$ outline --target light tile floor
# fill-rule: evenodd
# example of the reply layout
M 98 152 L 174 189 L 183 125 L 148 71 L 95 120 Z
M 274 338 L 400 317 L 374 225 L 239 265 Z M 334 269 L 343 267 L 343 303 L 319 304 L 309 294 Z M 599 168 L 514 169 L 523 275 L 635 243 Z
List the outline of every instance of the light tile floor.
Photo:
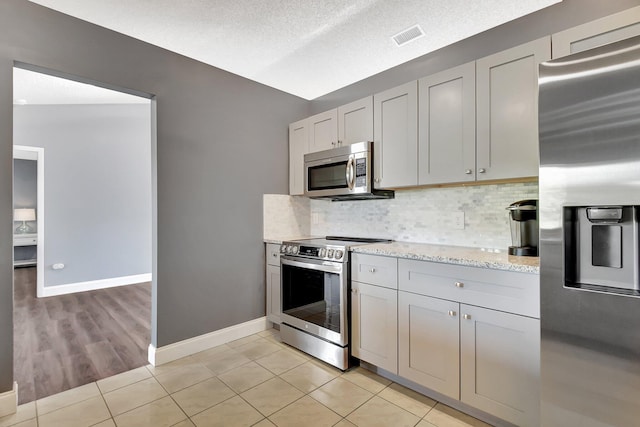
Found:
M 83 427 L 87 426 L 108 427 L 217 426 L 298 427 L 332 426 L 343 427 L 355 426 L 480 427 L 489 425 L 361 368 L 344 373 L 281 343 L 278 331 L 272 329 L 160 366 L 146 366 L 20 406 L 16 414 L 0 418 L 0 427 Z

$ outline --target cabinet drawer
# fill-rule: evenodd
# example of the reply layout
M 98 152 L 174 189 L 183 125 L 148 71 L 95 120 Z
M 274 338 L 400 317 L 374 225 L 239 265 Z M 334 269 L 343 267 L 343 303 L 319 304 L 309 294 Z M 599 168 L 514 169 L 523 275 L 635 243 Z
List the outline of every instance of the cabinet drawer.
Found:
M 400 259 L 398 267 L 399 271 L 399 289 L 405 291 L 464 303 L 532 317 L 539 318 L 539 275 L 507 271 L 412 260 Z
M 266 261 L 268 265 L 280 266 L 280 244 L 266 244 Z
M 355 281 L 381 286 L 394 289 L 397 289 L 397 258 L 363 254 L 353 253 L 351 258 L 352 266 L 352 280 Z
M 37 237 L 35 236 L 14 236 L 14 246 L 26 246 L 37 245 Z

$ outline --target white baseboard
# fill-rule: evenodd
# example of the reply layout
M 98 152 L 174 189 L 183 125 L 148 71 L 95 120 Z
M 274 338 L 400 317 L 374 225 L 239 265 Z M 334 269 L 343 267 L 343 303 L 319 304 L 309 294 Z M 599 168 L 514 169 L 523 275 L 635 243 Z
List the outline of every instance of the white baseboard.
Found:
M 17 409 L 18 387 L 17 382 L 13 382 L 13 389 L 9 391 L 0 394 L 0 418 L 9 415 L 16 413 Z
M 120 286 L 135 284 L 144 282 L 148 282 L 152 280 L 152 276 L 149 272 L 148 274 L 143 274 L 117 277 L 113 278 L 67 284 L 52 286 L 44 286 L 42 289 L 42 294 L 37 297 L 45 297 L 61 295 L 79 292 L 83 292 Z
M 212 332 L 158 348 L 150 345 L 148 351 L 148 359 L 149 363 L 155 366 L 161 365 L 235 340 L 263 331 L 269 328 L 271 324 L 266 317 L 262 317 L 253 320 Z

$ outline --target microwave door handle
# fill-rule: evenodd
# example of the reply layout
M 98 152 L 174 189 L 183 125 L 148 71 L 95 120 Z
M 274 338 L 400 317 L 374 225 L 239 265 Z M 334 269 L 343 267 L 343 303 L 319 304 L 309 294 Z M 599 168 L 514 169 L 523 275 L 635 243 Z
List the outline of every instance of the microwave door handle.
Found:
M 355 174 L 353 169 L 354 167 L 354 158 L 350 156 L 346 166 L 346 179 L 349 190 L 353 190 L 354 186 L 354 176 Z

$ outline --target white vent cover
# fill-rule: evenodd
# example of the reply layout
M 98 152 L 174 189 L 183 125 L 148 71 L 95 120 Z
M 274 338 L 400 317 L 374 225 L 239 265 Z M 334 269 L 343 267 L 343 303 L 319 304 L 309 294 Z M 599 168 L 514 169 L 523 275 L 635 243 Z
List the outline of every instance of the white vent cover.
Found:
M 419 38 L 424 36 L 425 34 L 419 25 L 416 25 L 400 32 L 392 37 L 398 46 L 401 46 Z

